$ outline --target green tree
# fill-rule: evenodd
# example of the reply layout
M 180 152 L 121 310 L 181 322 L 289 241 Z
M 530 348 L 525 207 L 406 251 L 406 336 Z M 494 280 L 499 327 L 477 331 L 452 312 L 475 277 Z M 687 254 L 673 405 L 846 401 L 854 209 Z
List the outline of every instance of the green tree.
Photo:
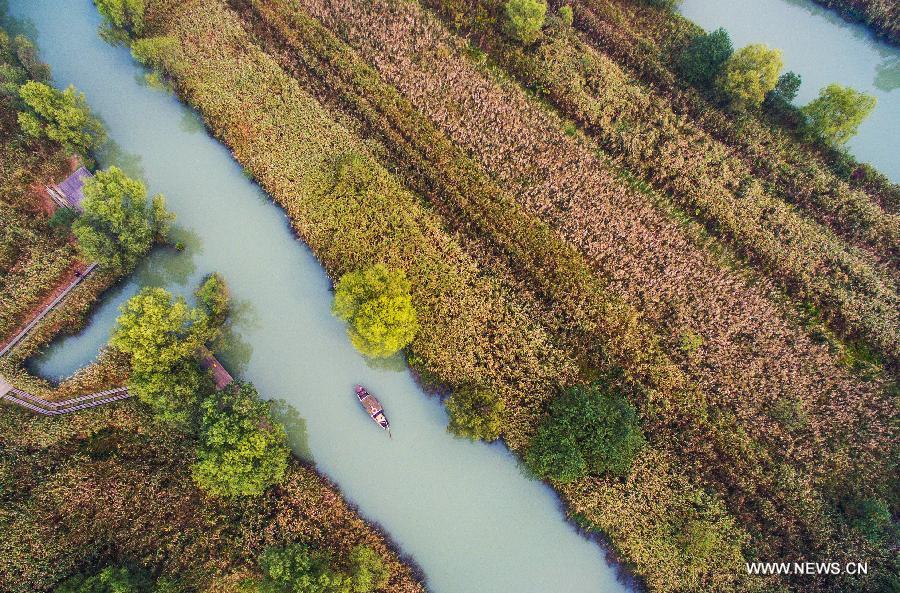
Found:
M 213 273 L 208 276 L 205 281 L 197 290 L 195 294 L 198 300 L 205 308 L 212 322 L 216 324 L 220 324 L 225 321 L 229 308 L 230 299 L 228 287 L 221 275 L 217 273 Z
M 503 402 L 494 392 L 478 387 L 466 386 L 455 390 L 446 401 L 446 406 L 450 418 L 448 429 L 454 434 L 474 440 L 481 439 L 488 441 L 496 440 L 499 436 L 501 431 L 501 416 L 505 407 Z
M 85 181 L 84 188 L 83 214 L 73 226 L 73 231 L 79 241 L 79 247 L 86 257 L 114 270 L 125 271 L 132 269 L 149 250 L 154 240 L 162 240 L 167 233 L 172 216 L 166 212 L 163 195 L 156 195 L 148 205 L 146 188 L 141 182 L 130 178 L 116 167 L 111 167 L 106 171 L 100 171 L 92 178 Z
M 16 35 L 12 42 L 12 46 L 14 50 L 19 63 L 25 70 L 31 80 L 42 82 L 49 82 L 51 75 L 50 66 L 40 60 L 37 49 L 33 42 L 23 35 Z
M 792 103 L 796 97 L 802 82 L 801 76 L 792 71 L 788 71 L 780 76 L 775 87 L 769 94 L 769 98 L 784 105 Z
M 739 50 L 729 58 L 718 79 L 720 90 L 739 107 L 759 107 L 768 93 L 775 88 L 783 65 L 781 50 L 771 49 L 762 44 L 751 44 Z
M 529 45 L 535 42 L 540 37 L 546 16 L 547 4 L 541 0 L 507 0 L 505 7 L 505 13 L 506 17 L 505 28 L 508 34 L 513 38 L 525 45 Z
M 54 589 L 54 593 L 151 593 L 154 589 L 151 581 L 142 573 L 129 571 L 127 568 L 107 567 L 97 574 L 92 576 L 85 576 L 81 575 L 70 578 Z
M 368 593 L 386 586 L 390 577 L 390 572 L 377 552 L 367 545 L 355 546 L 350 554 L 352 593 Z
M 146 0 L 94 0 L 99 13 L 104 18 L 103 32 L 105 36 L 117 41 L 124 41 L 129 38 L 141 36 L 144 32 L 145 24 Z
M 410 292 L 411 286 L 403 270 L 389 269 L 381 263 L 371 267 L 345 274 L 337 284 L 333 309 L 335 315 L 349 323 L 348 334 L 354 346 L 365 355 L 375 357 L 389 357 L 412 342 L 418 328 L 418 323 Z
M 18 114 L 19 124 L 24 132 L 35 137 L 47 137 L 60 143 L 68 149 L 83 155 L 100 146 L 105 138 L 105 132 L 99 120 L 93 116 L 86 102 L 84 95 L 70 85 L 65 91 L 60 91 L 41 82 L 27 81 L 19 90 L 19 95 L 29 109 Z
M 683 51 L 678 62 L 678 69 L 683 78 L 694 85 L 702 87 L 710 87 L 721 71 L 723 66 L 732 55 L 734 50 L 729 35 L 725 29 L 720 28 L 712 32 L 697 35 Z
M 190 308 L 182 298 L 175 299 L 163 288 L 146 288 L 124 305 L 111 341 L 112 346 L 130 355 L 131 372 L 129 378 L 129 390 L 143 402 L 149 405 L 161 420 L 184 425 L 189 423 L 196 407 L 199 394 L 208 389 L 208 381 L 196 362 L 196 352 L 208 340 L 210 332 L 206 316 L 199 310 Z
M 252 588 L 259 593 L 351 593 L 351 580 L 345 575 L 332 569 L 328 555 L 311 548 L 304 544 L 295 543 L 284 547 L 267 549 L 260 557 L 260 566 L 263 574 L 262 578 L 252 582 Z
M 679 5 L 681 0 L 642 0 L 646 4 L 658 8 L 672 10 Z
M 536 476 L 567 482 L 587 474 L 602 474 L 607 472 L 622 474 L 627 472 L 634 457 L 644 445 L 644 438 L 640 429 L 636 410 L 618 391 L 612 390 L 605 392 L 599 384 L 572 388 L 551 403 L 550 417 L 539 428 L 526 454 L 526 463 Z
M 819 97 L 803 108 L 802 111 L 807 118 L 810 131 L 822 137 L 828 142 L 837 145 L 844 144 L 857 133 L 859 126 L 875 107 L 877 101 L 875 97 L 838 84 L 831 84 L 820 91 Z
M 178 41 L 174 37 L 168 36 L 161 36 L 157 37 L 151 37 L 135 40 L 131 45 L 131 52 L 133 57 L 138 61 L 144 65 L 159 71 L 164 71 L 171 67 L 176 55 L 178 47 Z
M 284 428 L 272 420 L 268 404 L 260 399 L 254 387 L 249 384 L 233 383 L 224 390 L 209 396 L 202 402 L 201 436 L 196 461 L 192 468 L 193 478 L 200 488 L 213 495 L 223 497 L 258 496 L 271 486 L 281 482 L 287 469 L 288 453 Z
M 55 211 L 48 221 L 48 224 L 56 236 L 63 237 L 68 236 L 71 232 L 72 226 L 78 217 L 78 212 L 70 208 L 61 207 Z

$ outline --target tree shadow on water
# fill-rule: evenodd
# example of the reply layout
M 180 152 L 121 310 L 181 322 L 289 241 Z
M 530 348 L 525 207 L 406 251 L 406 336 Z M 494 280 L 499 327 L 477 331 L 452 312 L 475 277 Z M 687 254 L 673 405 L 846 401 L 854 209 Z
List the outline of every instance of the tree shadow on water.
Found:
M 273 419 L 284 425 L 287 435 L 287 443 L 291 450 L 301 459 L 310 463 L 314 461 L 308 442 L 307 422 L 296 409 L 285 401 L 280 399 L 269 401 Z

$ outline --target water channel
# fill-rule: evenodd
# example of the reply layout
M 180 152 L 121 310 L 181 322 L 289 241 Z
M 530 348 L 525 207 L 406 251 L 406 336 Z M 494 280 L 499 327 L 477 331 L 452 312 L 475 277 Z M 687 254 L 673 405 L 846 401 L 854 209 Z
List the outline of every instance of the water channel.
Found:
M 513 456 L 501 445 L 474 444 L 452 438 L 447 432 L 444 408 L 418 388 L 403 364 L 371 366 L 357 354 L 347 340 L 341 323 L 330 315 L 330 282 L 308 249 L 291 235 L 284 213 L 244 176 L 227 149 L 208 136 L 196 116 L 170 95 L 147 87 L 125 48 L 108 46 L 97 35 L 99 20 L 90 0 L 11 0 L 12 16 L 27 20 L 59 87 L 75 84 L 104 121 L 113 144 L 100 160 L 102 165 L 116 164 L 144 178 L 152 192 L 163 192 L 179 220 L 174 239 L 184 242 L 185 251 L 158 250 L 128 282 L 110 292 L 92 315 L 90 326 L 79 335 L 58 341 L 34 366 L 44 376 L 61 379 L 92 360 L 109 337 L 119 306 L 142 286 L 160 285 L 180 294 L 189 294 L 204 275 L 218 270 L 229 283 L 236 306 L 232 345 L 222 356 L 226 366 L 270 397 L 287 399 L 304 418 L 290 425 L 292 439 L 367 517 L 378 521 L 405 552 L 422 567 L 435 593 L 613 593 L 627 591 L 599 546 L 579 535 L 564 519 L 558 498 L 548 487 L 523 475 Z M 385 406 L 395 430 L 391 441 L 371 423 L 353 397 L 352 386 L 359 381 L 372 388 Z
M 763 43 L 783 51 L 785 71 L 791 70 L 801 75 L 803 81 L 796 100 L 797 105 L 805 105 L 817 96 L 820 89 L 831 83 L 838 83 L 874 95 L 879 103 L 846 147 L 860 160 L 872 164 L 896 183 L 900 183 L 900 48 L 891 46 L 878 39 L 862 25 L 848 23 L 834 12 L 806 0 L 683 0 L 679 9 L 684 15 L 709 31 L 722 26 L 728 31 L 736 48 L 752 43 Z

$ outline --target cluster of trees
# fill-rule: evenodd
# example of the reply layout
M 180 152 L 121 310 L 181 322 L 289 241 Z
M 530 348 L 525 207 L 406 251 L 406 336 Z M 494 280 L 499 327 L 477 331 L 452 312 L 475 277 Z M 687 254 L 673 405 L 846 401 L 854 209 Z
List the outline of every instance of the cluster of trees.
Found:
M 364 355 L 374 357 L 390 357 L 411 343 L 418 329 L 418 322 L 415 308 L 412 303 L 411 285 L 403 270 L 389 268 L 381 263 L 370 267 L 344 274 L 336 285 L 332 312 L 348 323 L 348 334 L 353 345 Z
M 455 390 L 446 400 L 445 404 L 449 417 L 448 430 L 455 435 L 475 440 L 493 441 L 499 438 L 502 428 L 502 415 L 505 410 L 505 404 L 494 391 L 476 386 L 467 385 Z
M 72 229 L 79 242 L 79 247 L 86 258 L 112 270 L 121 273 L 131 270 L 150 249 L 154 242 L 165 240 L 171 223 L 174 218 L 165 208 L 165 198 L 159 193 L 148 202 L 146 186 L 141 182 L 129 177 L 115 166 L 103 171 L 99 171 L 91 178 L 86 180 L 83 188 L 84 200 L 82 204 L 84 212 L 73 225 Z
M 54 589 L 54 593 L 181 593 L 182 589 L 173 581 L 164 578 L 154 581 L 146 572 L 125 567 L 110 566 L 93 575 L 77 575 L 68 579 Z
M 751 44 L 735 52 L 727 31 L 720 28 L 714 31 L 697 35 L 683 50 L 677 64 L 678 71 L 684 79 L 698 87 L 714 91 L 738 108 L 759 108 L 765 100 L 781 109 L 787 109 L 796 97 L 802 78 L 794 72 L 781 73 L 783 62 L 780 50 L 769 48 L 762 44 Z M 807 132 L 834 145 L 845 144 L 857 131 L 859 126 L 875 106 L 876 101 L 874 97 L 837 84 L 831 84 L 821 90 L 818 98 L 799 111 L 805 118 Z
M 262 577 L 245 581 L 242 588 L 245 593 L 369 593 L 386 585 L 390 577 L 390 572 L 376 552 L 372 548 L 362 545 L 357 546 L 351 551 L 349 572 L 343 572 L 335 568 L 330 554 L 300 543 L 296 543 L 282 547 L 269 548 L 260 557 Z
M 525 458 L 527 466 L 536 476 L 560 482 L 569 482 L 590 474 L 597 475 L 608 473 L 623 475 L 629 471 L 632 461 L 645 444 L 636 410 L 620 392 L 597 383 L 591 385 L 571 388 L 551 403 L 549 417 L 540 427 L 531 442 Z
M 219 275 L 212 275 L 197 292 L 208 310 L 189 307 L 183 299 L 175 299 L 163 288 L 147 288 L 124 304 L 111 344 L 130 356 L 129 390 L 152 409 L 159 420 L 198 435 L 197 460 L 192 469 L 195 482 L 208 494 L 223 497 L 257 496 L 284 478 L 289 456 L 284 428 L 272 419 L 268 404 L 262 401 L 252 385 L 234 382 L 222 391 L 216 392 L 208 375 L 199 365 L 197 357 L 214 337 L 227 309 L 227 288 Z
M 93 150 L 99 148 L 105 140 L 105 132 L 102 124 L 91 112 L 84 95 L 71 85 L 63 91 L 54 88 L 43 82 L 28 80 L 19 89 L 19 95 L 27 108 L 19 114 L 19 122 L 22 129 L 28 135 L 39 138 L 45 137 L 58 142 L 68 150 L 86 156 Z

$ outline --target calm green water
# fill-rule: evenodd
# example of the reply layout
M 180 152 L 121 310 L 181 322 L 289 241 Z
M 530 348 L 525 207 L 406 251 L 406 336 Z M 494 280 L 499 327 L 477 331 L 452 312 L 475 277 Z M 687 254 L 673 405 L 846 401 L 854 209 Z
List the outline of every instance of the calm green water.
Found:
M 237 306 L 232 349 L 223 357 L 227 366 L 270 397 L 287 399 L 303 416 L 289 428 L 300 449 L 307 451 L 366 517 L 376 520 L 425 571 L 432 591 L 443 593 L 589 593 L 626 591 L 599 547 L 578 535 L 564 520 L 557 497 L 544 484 L 526 479 L 506 448 L 458 441 L 446 434 L 444 408 L 417 388 L 402 362 L 391 368 L 372 368 L 350 347 L 341 324 L 330 316 L 329 281 L 307 248 L 291 236 L 284 214 L 244 177 L 226 149 L 206 135 L 195 116 L 170 96 L 140 85 L 141 75 L 124 49 L 107 46 L 96 35 L 98 20 L 89 0 L 12 0 L 11 13 L 32 22 L 44 58 L 52 66 L 56 85 L 76 84 L 105 122 L 115 147 L 103 160 L 142 174 L 153 192 L 164 192 L 178 219 L 177 237 L 188 246 L 184 253 L 162 250 L 152 255 L 131 281 L 108 295 L 83 334 L 59 342 L 35 366 L 48 377 L 64 377 L 91 360 L 108 338 L 119 305 L 143 285 L 162 285 L 181 294 L 189 293 L 203 275 L 217 270 L 228 280 Z M 395 431 L 391 441 L 373 424 L 357 404 L 351 388 L 358 381 L 372 388 L 384 404 Z
M 848 23 L 834 13 L 806 0 L 682 0 L 680 12 L 709 31 L 722 26 L 728 31 L 736 48 L 752 43 L 762 43 L 781 49 L 784 54 L 785 70 L 792 70 L 801 75 L 803 82 L 796 101 L 797 105 L 804 105 L 816 97 L 820 89 L 834 82 L 874 95 L 878 101 L 877 107 L 860 127 L 858 135 L 848 143 L 849 151 L 862 161 L 871 163 L 895 182 L 900 182 L 900 50 L 879 41 L 862 26 Z

